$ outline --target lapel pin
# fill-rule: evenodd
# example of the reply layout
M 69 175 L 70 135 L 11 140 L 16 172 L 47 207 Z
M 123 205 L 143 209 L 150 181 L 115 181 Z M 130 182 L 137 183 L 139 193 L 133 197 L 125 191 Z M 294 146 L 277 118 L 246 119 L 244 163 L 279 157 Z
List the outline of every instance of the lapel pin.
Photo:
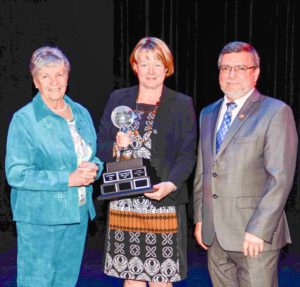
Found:
M 246 116 L 243 114 L 239 114 L 239 118 L 242 119 Z

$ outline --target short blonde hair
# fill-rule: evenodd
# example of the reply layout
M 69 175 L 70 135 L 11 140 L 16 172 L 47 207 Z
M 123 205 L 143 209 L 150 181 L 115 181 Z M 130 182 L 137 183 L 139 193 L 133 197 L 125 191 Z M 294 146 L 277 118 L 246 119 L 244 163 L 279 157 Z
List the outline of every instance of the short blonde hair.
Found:
M 30 63 L 30 71 L 33 77 L 37 74 L 38 70 L 43 67 L 48 65 L 55 64 L 53 65 L 60 64 L 64 64 L 67 69 L 68 74 L 70 70 L 70 63 L 68 59 L 59 48 L 56 47 L 44 46 L 40 48 L 39 48 L 33 52 Z
M 136 75 L 137 73 L 135 66 L 137 64 L 138 60 L 139 53 L 143 50 L 150 51 L 154 54 L 154 57 L 160 60 L 163 64 L 166 69 L 166 77 L 167 77 L 171 76 L 174 72 L 174 63 L 172 54 L 170 50 L 166 44 L 161 40 L 157 38 L 153 37 L 145 37 L 139 41 L 133 50 L 130 56 L 130 63 L 133 70 Z

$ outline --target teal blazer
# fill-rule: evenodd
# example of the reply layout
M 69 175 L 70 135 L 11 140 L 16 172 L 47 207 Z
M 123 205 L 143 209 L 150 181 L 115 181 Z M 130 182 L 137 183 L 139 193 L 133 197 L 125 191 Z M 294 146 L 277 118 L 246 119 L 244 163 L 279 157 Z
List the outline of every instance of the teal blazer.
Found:
M 77 158 L 67 121 L 51 111 L 46 105 L 38 92 L 31 102 L 15 113 L 9 126 L 5 164 L 6 176 L 11 189 L 11 203 L 13 214 L 13 220 L 36 224 L 52 225 L 61 224 L 80 223 L 78 192 L 78 187 L 68 187 L 68 175 L 77 168 Z M 77 130 L 85 141 L 92 149 L 91 161 L 99 165 L 98 177 L 102 173 L 103 163 L 95 156 L 96 146 L 96 135 L 92 120 L 89 113 L 84 107 L 65 96 L 65 100 L 72 110 Z M 92 185 L 86 187 L 87 193 L 87 207 L 92 220 L 95 216 L 95 211 L 92 199 Z

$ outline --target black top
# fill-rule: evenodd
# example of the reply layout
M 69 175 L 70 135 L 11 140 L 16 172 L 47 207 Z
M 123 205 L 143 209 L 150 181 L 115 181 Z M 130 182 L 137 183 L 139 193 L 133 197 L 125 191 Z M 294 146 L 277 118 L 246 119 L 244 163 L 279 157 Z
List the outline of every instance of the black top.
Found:
M 185 95 L 164 87 L 163 90 L 160 103 L 158 104 L 153 125 L 153 132 L 151 136 L 151 164 L 156 170 L 162 181 L 172 181 L 177 187 L 176 191 L 171 193 L 160 201 L 152 201 L 155 206 L 177 205 L 188 202 L 187 186 L 185 182 L 192 171 L 196 160 L 196 122 L 192 99 Z M 98 155 L 102 161 L 113 161 L 112 152 L 113 145 L 118 129 L 111 123 L 111 113 L 114 108 L 121 105 L 127 106 L 135 111 L 138 92 L 138 86 L 134 86 L 128 88 L 120 89 L 113 91 L 110 96 L 101 119 L 98 134 Z

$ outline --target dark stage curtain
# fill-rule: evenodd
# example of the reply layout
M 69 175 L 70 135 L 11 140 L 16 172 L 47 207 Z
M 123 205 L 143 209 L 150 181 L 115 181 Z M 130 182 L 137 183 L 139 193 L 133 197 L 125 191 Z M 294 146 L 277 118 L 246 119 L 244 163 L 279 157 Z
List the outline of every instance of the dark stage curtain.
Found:
M 4 169 L 4 159 L 7 127 L 13 113 L 22 106 L 30 101 L 33 93 L 31 77 L 28 71 L 28 64 L 31 54 L 37 47 L 47 44 L 57 45 L 67 54 L 71 61 L 72 67 L 70 82 L 70 95 L 89 109 L 97 126 L 113 82 L 113 87 L 118 88 L 136 84 L 136 79 L 130 69 L 129 55 L 138 40 L 147 35 L 162 38 L 172 50 L 175 59 L 176 73 L 165 83 L 170 87 L 187 94 L 193 98 L 197 113 L 205 106 L 222 96 L 218 86 L 217 57 L 224 44 L 233 40 L 240 40 L 250 42 L 255 46 L 261 57 L 261 75 L 258 87 L 262 93 L 284 100 L 293 108 L 296 121 L 299 127 L 299 73 L 299 41 L 295 40 L 299 34 L 300 8 L 297 0 L 239 0 L 214 0 L 208 1 L 184 0 L 145 0 L 83 1 L 77 0 L 70 1 L 46 0 L 10 1 L 0 0 L 0 33 L 1 37 L 0 50 L 0 147 L 0 232 L 12 229 L 11 212 L 9 202 L 9 188 L 5 180 Z M 293 245 L 289 247 L 300 252 L 300 237 L 296 231 L 300 223 L 299 172 L 297 169 L 294 185 L 286 209 L 292 233 Z M 97 202 L 98 221 L 102 226 L 105 219 L 103 203 Z M 191 223 L 192 211 L 189 207 L 189 217 Z
M 70 1 L 52 0 L 38 0 L 14 1 L 0 0 L 0 251 L 6 247 L 3 239 L 2 232 L 14 232 L 15 225 L 12 221 L 12 217 L 9 199 L 10 189 L 5 179 L 4 165 L 6 138 L 8 126 L 14 112 L 31 101 L 32 97 L 36 92 L 32 84 L 32 78 L 29 72 L 29 63 L 32 52 L 41 46 L 50 45 L 59 47 L 67 56 L 71 63 L 68 93 L 73 99 L 88 108 L 97 128 L 108 95 L 112 88 L 112 52 L 113 48 L 112 29 L 112 4 L 111 0 L 89 1 L 74 0 Z M 99 207 L 99 213 L 103 211 Z
M 158 1 L 142 0 L 137 1 L 129 0 L 114 0 L 113 4 L 114 22 L 114 87 L 119 88 L 138 83 L 130 69 L 129 56 L 136 43 L 145 36 L 152 36 L 161 38 L 168 44 L 174 55 L 176 73 L 165 83 L 170 87 L 187 94 L 193 98 L 198 117 L 200 109 L 222 96 L 218 84 L 217 58 L 221 49 L 227 42 L 237 40 L 251 42 L 261 56 L 261 75 L 257 88 L 264 94 L 283 100 L 292 107 L 298 127 L 299 125 L 299 81 L 300 71 L 298 66 L 300 45 L 296 40 L 299 34 L 300 24 L 300 12 L 294 0 L 278 1 L 260 1 L 250 0 L 240 1 L 234 0 L 206 1 L 188 0 L 184 1 L 176 0 L 162 0 Z M 299 184 L 299 172 L 297 169 L 294 184 L 286 208 L 294 244 L 289 248 L 300 253 L 299 237 L 296 230 L 300 223 L 299 214 L 300 203 Z M 190 212 L 189 217 L 193 216 Z

